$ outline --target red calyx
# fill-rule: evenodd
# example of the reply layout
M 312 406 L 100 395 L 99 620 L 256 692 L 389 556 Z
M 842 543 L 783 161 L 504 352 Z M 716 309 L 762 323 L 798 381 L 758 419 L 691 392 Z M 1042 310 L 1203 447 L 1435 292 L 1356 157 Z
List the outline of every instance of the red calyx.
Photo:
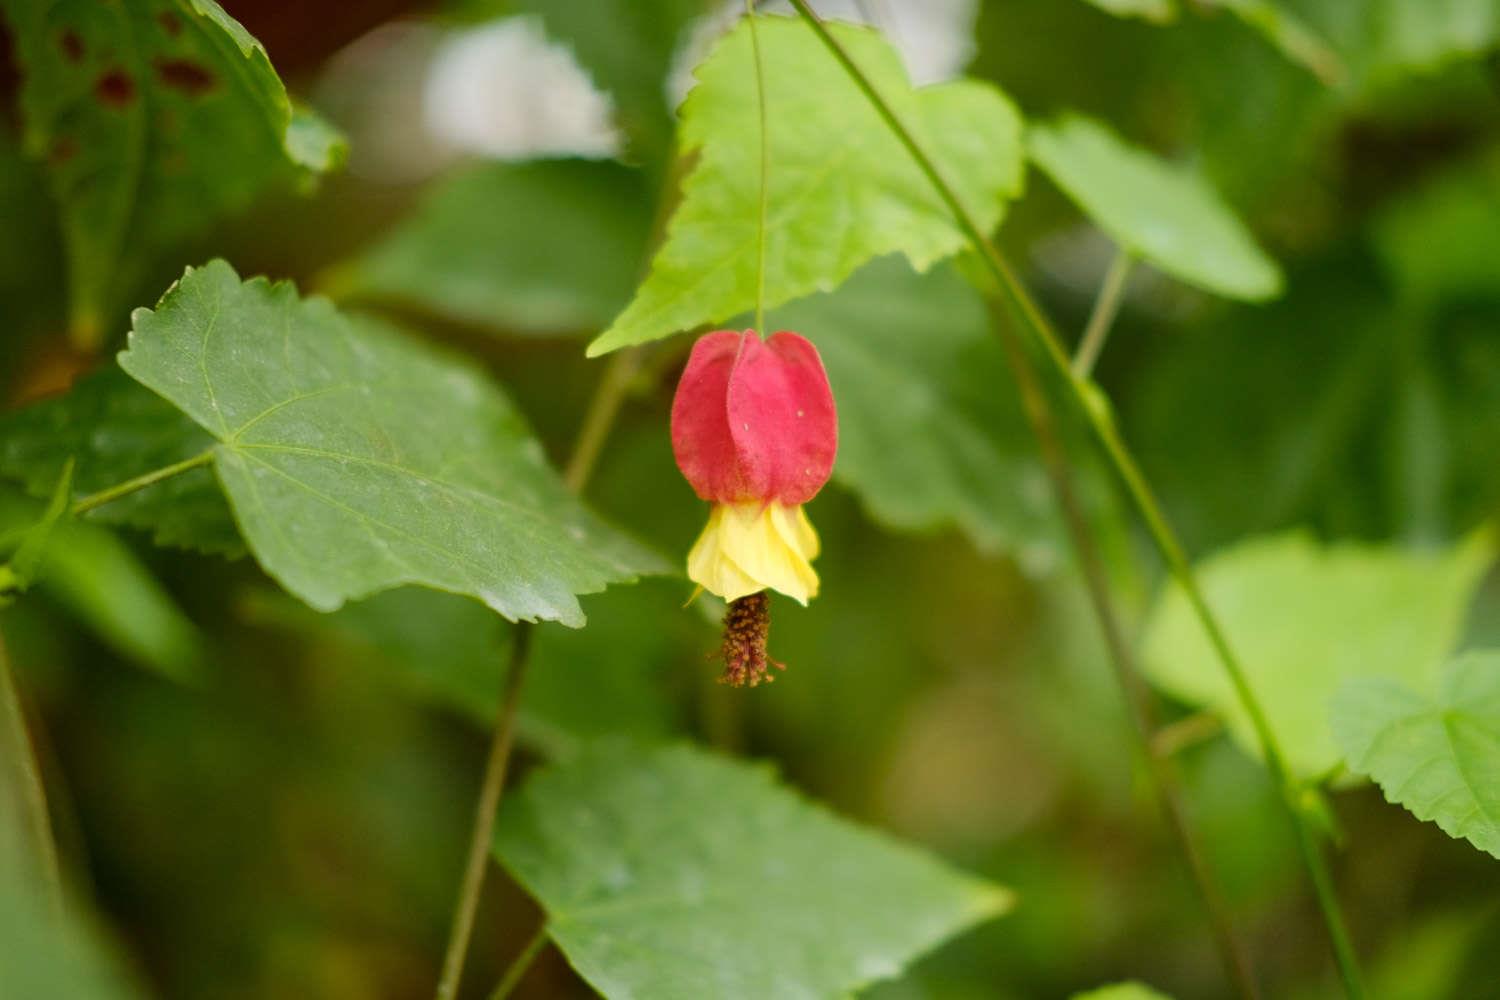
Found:
M 833 397 L 822 362 L 812 344 L 798 334 L 782 330 L 763 342 L 754 331 L 724 331 L 703 334 L 694 346 L 678 386 L 672 409 L 672 440 L 678 467 L 702 499 L 724 503 L 777 500 L 790 506 L 805 503 L 818 493 L 831 472 L 837 448 L 837 421 Z

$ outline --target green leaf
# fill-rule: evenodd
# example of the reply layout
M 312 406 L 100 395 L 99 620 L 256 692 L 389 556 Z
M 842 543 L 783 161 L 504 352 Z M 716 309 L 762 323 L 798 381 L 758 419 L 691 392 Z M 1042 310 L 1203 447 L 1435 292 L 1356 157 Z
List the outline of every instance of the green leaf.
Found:
M 1202 561 L 1195 569 L 1209 604 L 1219 618 L 1296 776 L 1320 778 L 1343 760 L 1327 724 L 1328 701 L 1346 677 L 1388 677 L 1422 687 L 1446 657 L 1458 635 L 1471 598 L 1494 554 L 1493 542 L 1482 533 L 1445 552 L 1425 554 L 1360 544 L 1320 545 L 1299 532 L 1251 539 Z M 1174 585 L 1163 592 L 1150 615 L 1144 638 L 1143 661 L 1150 678 L 1176 698 L 1223 713 L 1234 736 L 1251 752 L 1258 752 L 1258 740 L 1182 591 Z
M 75 384 L 66 394 L 0 417 L 0 477 L 15 478 L 34 496 L 43 496 L 68 456 L 77 461 L 73 498 L 93 493 L 200 454 L 214 439 L 176 408 L 111 365 Z M 168 479 L 90 511 L 85 518 L 150 531 L 158 544 L 238 556 L 245 549 L 211 469 L 198 468 Z
M 1007 910 L 1010 892 L 955 871 L 914 849 L 845 821 L 778 785 L 769 769 L 731 761 L 684 746 L 653 749 L 611 743 L 594 747 L 573 761 L 537 775 L 503 808 L 494 847 L 500 860 L 545 907 L 550 935 L 578 972 L 605 997 L 698 998 L 705 997 L 832 997 L 898 974 L 908 961 L 969 926 Z
M 329 612 L 349 600 L 408 583 L 474 596 L 511 619 L 555 619 L 577 627 L 585 620 L 575 597 L 659 568 L 657 558 L 602 524 L 567 493 L 506 395 L 472 366 L 375 323 L 342 315 L 324 298 L 299 299 L 290 283 L 242 282 L 228 263 L 217 261 L 187 272 L 153 310 L 137 310 L 121 367 L 179 407 L 215 437 L 214 465 L 250 551 L 273 578 L 316 609 Z
M 769 308 L 815 291 L 829 291 L 871 258 L 900 251 L 920 270 L 964 247 L 964 237 L 911 158 L 845 72 L 805 24 L 769 16 L 757 22 L 764 67 L 770 160 L 764 303 Z M 588 350 L 593 355 L 728 319 L 756 306 L 761 185 L 759 107 L 748 26 L 743 24 L 723 38 L 697 70 L 698 83 L 683 104 L 679 141 L 682 155 L 697 157 L 650 273 L 629 306 Z M 874 31 L 835 24 L 831 28 L 906 123 L 914 129 L 985 231 L 998 224 L 1006 201 L 1021 192 L 1020 115 L 1006 97 L 991 85 L 967 80 L 912 90 L 897 52 Z
M 0 939 L 6 943 L 0 950 L 0 983 L 4 983 L 7 997 L 65 997 L 69 1000 L 144 1000 L 146 994 L 140 991 L 121 967 L 121 963 L 93 929 L 74 915 L 78 909 L 71 905 L 61 914 L 36 892 L 16 883 L 10 872 L 0 871 Z
M 1311 27 L 1283 6 L 1271 0 L 1207 0 L 1208 5 L 1227 9 L 1249 27 L 1258 32 L 1290 61 L 1304 67 L 1326 84 L 1333 85 L 1344 80 L 1346 70 L 1337 52 Z
M 1127 18 L 1132 17 L 1159 24 L 1171 22 L 1176 18 L 1178 11 L 1175 0 L 1085 0 L 1091 5 L 1105 12 L 1117 17 Z
M 1214 190 L 1200 178 L 1124 141 L 1103 123 L 1071 113 L 1046 124 L 1032 126 L 1027 133 L 1028 155 L 1116 243 L 1181 281 L 1214 293 L 1237 299 L 1260 300 L 1280 293 L 1283 280 L 1278 266 L 1256 244 L 1247 230 Z
M 1071 1000 L 1171 1000 L 1168 996 L 1140 982 L 1130 981 L 1101 987 L 1074 995 Z
M 1448 664 L 1437 698 L 1415 692 L 1408 685 L 1383 677 L 1350 677 L 1337 692 L 1330 707 L 1333 732 L 1353 771 L 1370 776 L 1381 786 L 1388 800 L 1403 806 L 1420 819 L 1437 823 L 1449 836 L 1468 840 L 1476 847 L 1500 859 L 1500 651 L 1466 652 Z
M 650 200 L 638 173 L 616 163 L 564 160 L 523 163 L 488 163 L 469 169 L 439 185 L 412 217 L 355 262 L 332 276 L 327 289 L 337 297 L 414 307 L 433 314 L 502 331 L 535 334 L 593 333 L 603 328 L 628 301 L 640 271 L 650 219 Z
M 67 514 L 74 467 L 73 461 L 69 458 L 64 463 L 52 491 L 49 501 L 34 522 L 19 530 L 16 548 L 3 568 L 5 572 L 0 595 L 12 591 L 24 591 L 29 587 L 42 563 L 58 524 Z M 0 549 L 4 548 L 3 540 L 11 536 L 11 532 L 0 533 Z
M 1454 61 L 1480 57 L 1500 39 L 1500 8 L 1491 0 L 1372 0 L 1358 5 L 1327 4 L 1329 22 L 1336 26 L 1335 41 L 1343 39 L 1361 78 L 1370 85 L 1386 84 L 1409 74 L 1433 72 Z
M 637 586 L 611 589 L 585 601 L 590 627 L 582 629 L 543 628 L 534 634 L 520 716 L 520 737 L 530 745 L 559 756 L 575 751 L 584 741 L 606 735 L 661 739 L 681 732 L 673 699 L 680 675 L 684 634 L 695 618 L 681 613 L 682 582 L 647 580 Z M 362 670 L 377 670 L 414 698 L 455 711 L 487 730 L 494 724 L 512 637 L 505 622 L 475 600 L 415 587 L 404 587 L 349 604 L 329 615 L 315 615 L 279 593 L 254 597 L 245 607 L 253 622 L 285 626 L 326 638 L 330 650 L 321 659 L 342 653 Z
M 20 99 L 29 154 L 47 164 L 53 194 L 59 204 L 70 273 L 74 329 L 85 340 L 96 341 L 117 310 L 129 300 L 154 261 L 226 213 L 245 208 L 257 192 L 277 181 L 295 181 L 338 162 L 340 139 L 326 127 L 309 127 L 307 116 L 295 119 L 286 91 L 258 42 L 211 0 L 123 0 L 119 2 L 0 0 L 14 33 L 24 79 Z
M 517 13 L 533 13 L 541 17 L 548 35 L 568 46 L 596 84 L 612 96 L 617 124 L 629 138 L 632 153 L 650 158 L 661 156 L 670 144 L 672 121 L 666 93 L 667 78 L 687 25 L 708 10 L 701 0 L 517 0 L 506 8 Z
M 192 680 L 203 672 L 203 648 L 199 632 L 134 552 L 110 531 L 99 526 L 72 520 L 56 525 L 36 572 L 39 586 L 82 623 L 128 660 L 177 681 Z M 15 526 L 32 524 L 39 514 L 38 503 L 0 486 L 0 537 Z
M 1430 308 L 1446 300 L 1468 297 L 1500 297 L 1500 153 L 1493 151 L 1451 167 L 1391 202 L 1374 218 L 1372 244 L 1400 292 L 1416 306 Z
M 863 500 L 876 520 L 896 529 L 922 530 L 956 525 L 984 551 L 1047 550 L 1054 537 L 1051 501 L 1000 345 L 990 334 L 988 312 L 976 292 L 950 268 L 940 267 L 919 276 L 894 256 L 869 264 L 838 290 L 775 311 L 775 326 L 798 330 L 815 342 L 828 370 L 840 411 L 840 442 L 835 477 Z

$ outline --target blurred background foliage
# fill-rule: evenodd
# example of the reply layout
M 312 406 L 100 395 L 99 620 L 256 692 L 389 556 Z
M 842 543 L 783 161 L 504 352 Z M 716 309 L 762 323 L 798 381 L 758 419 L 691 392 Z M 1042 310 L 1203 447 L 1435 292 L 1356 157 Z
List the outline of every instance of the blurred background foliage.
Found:
M 1004 366 L 984 351 L 984 310 L 947 267 L 920 278 L 880 260 L 838 293 L 770 312 L 820 343 L 841 401 L 846 446 L 834 482 L 812 509 L 824 539 L 823 594 L 809 610 L 777 605 L 772 652 L 791 666 L 780 684 L 744 693 L 713 684 L 717 610 L 670 577 L 585 598 L 587 629 L 541 628 L 523 718 L 523 766 L 571 754 L 595 735 L 684 736 L 775 761 L 793 783 L 848 815 L 891 830 L 1019 891 L 1016 912 L 949 943 L 874 997 L 1059 998 L 1102 982 L 1136 977 L 1185 999 L 1228 996 L 1197 901 L 1152 802 Z M 1137 267 L 1098 375 L 1194 554 L 1296 526 L 1324 539 L 1428 550 L 1456 541 L 1495 512 L 1500 487 L 1500 8 L 1490 0 L 946 0 L 820 5 L 821 10 L 876 21 L 902 48 L 918 83 L 965 73 L 999 83 L 1033 120 L 1074 109 L 1203 174 L 1238 210 L 1285 271 L 1285 294 L 1265 305 L 1229 304 Z M 152 548 L 140 533 L 70 525 L 33 594 L 0 613 L 52 799 L 64 863 L 99 903 L 101 932 L 141 981 L 163 997 L 424 997 L 434 981 L 509 634 L 505 622 L 463 598 L 405 589 L 319 616 L 279 592 L 251 561 Z M 230 0 L 223 6 L 263 42 L 290 89 L 349 135 L 350 161 L 309 195 L 284 187 L 140 268 L 128 305 L 149 305 L 181 267 L 211 255 L 386 314 L 480 359 L 511 391 L 555 461 L 564 460 L 601 367 L 582 347 L 628 301 L 673 190 L 671 111 L 705 45 L 733 16 L 700 0 L 538 0 L 320 5 Z M 1497 996 L 1494 861 L 1356 785 L 1330 795 L 1342 841 L 1336 875 L 1378 997 L 1416 1000 Z M 1221 732 L 1203 725 L 1180 755 L 1194 816 L 1272 997 L 1333 996 L 1324 938 L 1264 772 Z M 17 62 L 0 41 L 0 213 L 0 386 L 7 408 L 53 393 L 97 361 L 69 344 L 63 249 L 43 178 L 21 151 Z M 666 416 L 684 337 L 647 354 L 589 492 L 595 507 L 675 559 L 699 531 L 704 511 L 672 466 Z M 1081 328 L 1113 248 L 1034 170 L 999 235 L 1065 329 Z M 1085 464 L 1089 501 L 1132 621 L 1143 622 L 1162 573 L 1101 474 Z M 491 984 L 538 919 L 518 889 L 498 878 L 481 914 L 469 985 Z M 881 419 L 923 420 L 923 403 L 880 388 L 883 370 L 929 363 L 945 393 L 918 450 L 891 447 Z M 1482 583 L 1458 645 L 1500 640 L 1500 586 Z M 525 997 L 589 995 L 554 951 L 522 983 Z M 41 504 L 0 492 L 0 528 L 27 522 Z M 104 320 L 106 347 L 121 345 L 125 305 Z

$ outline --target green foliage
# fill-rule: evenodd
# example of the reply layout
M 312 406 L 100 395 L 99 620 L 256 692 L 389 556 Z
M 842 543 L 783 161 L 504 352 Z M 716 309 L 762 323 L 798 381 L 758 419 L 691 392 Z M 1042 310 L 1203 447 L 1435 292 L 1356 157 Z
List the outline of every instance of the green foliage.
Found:
M 572 161 L 486 164 L 471 168 L 438 186 L 415 213 L 376 246 L 332 278 L 329 290 L 339 297 L 416 307 L 429 313 L 506 332 L 530 334 L 593 333 L 605 327 L 629 299 L 641 267 L 650 213 L 649 199 L 638 173 L 613 162 Z
M 0 476 L 17 479 L 32 495 L 43 496 L 68 458 L 77 462 L 72 491 L 75 499 L 196 456 L 212 444 L 213 438 L 174 406 L 111 366 L 83 379 L 61 396 L 0 416 Z M 211 470 L 200 467 L 157 483 L 87 513 L 89 519 L 150 531 L 157 544 L 231 555 L 243 553 L 243 544 Z
M 1169 23 L 1177 17 L 1178 11 L 1175 0 L 1085 0 L 1099 9 L 1118 17 L 1134 17 L 1156 23 Z
M 900 251 L 920 270 L 960 249 L 965 243 L 950 214 L 861 92 L 806 25 L 783 18 L 762 18 L 758 23 L 764 74 L 770 160 L 763 302 L 769 308 L 815 291 L 829 291 L 871 258 Z M 755 65 L 747 24 L 723 38 L 696 71 L 698 82 L 683 105 L 679 141 L 682 156 L 697 156 L 665 240 L 633 302 L 589 348 L 591 355 L 724 321 L 757 305 L 761 178 L 761 139 Z M 992 86 L 967 79 L 913 91 L 896 52 L 875 32 L 836 24 L 832 29 L 902 118 L 918 130 L 962 199 L 986 231 L 999 223 L 1005 203 L 1021 189 L 1020 118 L 1008 99 Z
M 367 321 L 344 317 L 324 299 L 300 300 L 291 285 L 241 280 L 229 265 L 219 261 L 186 273 L 153 310 L 138 310 L 121 367 L 172 402 L 217 438 L 214 465 L 250 549 L 262 566 L 291 592 L 319 610 L 333 610 L 345 601 L 410 582 L 477 597 L 508 618 L 555 619 L 578 627 L 585 620 L 574 596 L 660 568 L 656 558 L 604 526 L 567 495 L 507 398 L 472 367 Z
M 1312 72 L 1325 84 L 1331 85 L 1342 81 L 1346 71 L 1338 54 L 1303 21 L 1275 0 L 1208 0 L 1209 5 L 1225 8 L 1262 36 L 1288 59 Z
M 662 157 L 671 142 L 672 122 L 665 93 L 668 72 L 687 25 L 707 10 L 701 0 L 517 0 L 507 6 L 511 11 L 539 14 L 549 35 L 567 45 L 598 85 L 612 96 L 616 122 L 630 139 L 630 151 L 637 157 L 653 160 Z
M 1213 293 L 1256 301 L 1278 295 L 1283 284 L 1279 268 L 1255 243 L 1241 222 L 1203 180 L 1124 142 L 1105 125 L 1079 115 L 1068 115 L 1051 123 L 1031 126 L 1027 139 L 1031 159 L 1119 245 L 1179 279 Z
M 126 544 L 103 527 L 66 519 L 53 528 L 34 570 L 41 588 L 98 636 L 131 661 L 175 680 L 196 678 L 202 669 L 201 636 L 172 598 Z M 15 526 L 33 524 L 40 514 L 39 505 L 0 486 L 0 537 Z
M 1463 838 L 1495 857 L 1500 857 L 1500 652 L 1476 651 L 1460 655 L 1447 666 L 1436 698 L 1413 691 L 1409 685 L 1385 677 L 1355 677 L 1344 682 L 1331 703 L 1332 730 L 1353 771 L 1373 777 L 1391 801 L 1404 806 L 1420 819 L 1437 823 L 1450 837 Z
M 59 914 L 35 893 L 6 880 L 7 873 L 0 873 L 0 938 L 7 944 L 0 952 L 0 979 L 10 997 L 66 997 L 70 1000 L 142 1000 L 147 995 L 138 990 L 121 968 L 118 960 L 100 940 L 95 932 L 80 920 Z
M 1102 987 L 1082 993 L 1075 994 L 1072 1000 L 1171 1000 L 1166 995 L 1142 983 L 1131 981 Z
M 548 911 L 548 932 L 578 972 L 606 997 L 833 997 L 897 974 L 906 962 L 956 932 L 1008 909 L 1012 898 L 1006 890 L 957 873 L 920 852 L 849 824 L 778 786 L 769 770 L 723 759 L 683 746 L 654 749 L 608 742 L 534 778 L 502 810 L 495 853 Z
M 294 116 L 288 96 L 260 45 L 213 0 L 125 0 L 115 3 L 4 0 L 3 9 L 13 29 L 24 77 L 21 99 L 29 154 L 47 163 L 52 190 L 60 208 L 71 283 L 74 332 L 88 343 L 98 339 L 117 311 L 133 297 L 154 258 L 179 246 L 224 213 L 242 209 L 267 184 L 329 169 L 341 159 L 341 140 L 324 126 Z
M 73 470 L 72 460 L 65 462 L 46 506 L 32 524 L 24 522 L 10 531 L 0 532 L 0 556 L 7 557 L 8 561 L 0 566 L 0 606 L 4 606 L 12 594 L 25 591 L 33 581 L 42 563 L 58 524 L 67 515 Z
M 1500 152 L 1493 150 L 1446 170 L 1390 203 L 1375 217 L 1371 240 L 1397 290 L 1410 304 L 1428 310 L 1443 302 L 1474 297 L 1500 298 Z
M 898 530 L 929 530 L 944 526 L 957 526 L 983 550 L 1047 555 L 1054 540 L 1050 498 L 1001 348 L 989 329 L 990 315 L 977 293 L 950 268 L 939 267 L 922 276 L 897 257 L 870 263 L 836 292 L 813 297 L 774 312 L 774 325 L 800 331 L 814 340 L 828 370 L 841 416 L 836 479 L 859 495 L 877 521 Z
M 1337 767 L 1343 758 L 1327 725 L 1328 701 L 1343 682 L 1350 677 L 1382 677 L 1422 686 L 1452 649 L 1481 576 L 1493 560 L 1493 542 L 1480 534 L 1442 553 L 1422 554 L 1386 547 L 1345 544 L 1324 547 L 1299 532 L 1251 539 L 1200 561 L 1194 569 L 1209 601 L 1219 618 L 1296 776 L 1315 780 Z M 1152 680 L 1178 699 L 1221 713 L 1242 747 L 1257 753 L 1258 740 L 1181 589 L 1174 585 L 1163 592 L 1152 611 L 1143 640 L 1143 664 Z

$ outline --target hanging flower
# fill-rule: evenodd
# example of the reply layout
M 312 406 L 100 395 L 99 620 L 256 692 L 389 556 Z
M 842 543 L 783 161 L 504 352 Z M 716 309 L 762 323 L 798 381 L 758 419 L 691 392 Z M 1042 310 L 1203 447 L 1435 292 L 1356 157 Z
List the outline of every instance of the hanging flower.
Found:
M 782 331 L 763 341 L 754 331 L 719 331 L 703 335 L 695 344 L 677 389 L 672 412 L 672 441 L 678 466 L 700 497 L 714 504 L 706 527 L 688 555 L 688 576 L 704 589 L 729 601 L 724 652 L 727 683 L 752 685 L 769 678 L 764 647 L 768 626 L 766 590 L 777 590 L 804 604 L 818 592 L 818 578 L 810 563 L 819 552 L 819 541 L 801 506 L 816 495 L 830 475 L 837 446 L 836 412 L 826 373 L 814 346 L 798 334 Z

